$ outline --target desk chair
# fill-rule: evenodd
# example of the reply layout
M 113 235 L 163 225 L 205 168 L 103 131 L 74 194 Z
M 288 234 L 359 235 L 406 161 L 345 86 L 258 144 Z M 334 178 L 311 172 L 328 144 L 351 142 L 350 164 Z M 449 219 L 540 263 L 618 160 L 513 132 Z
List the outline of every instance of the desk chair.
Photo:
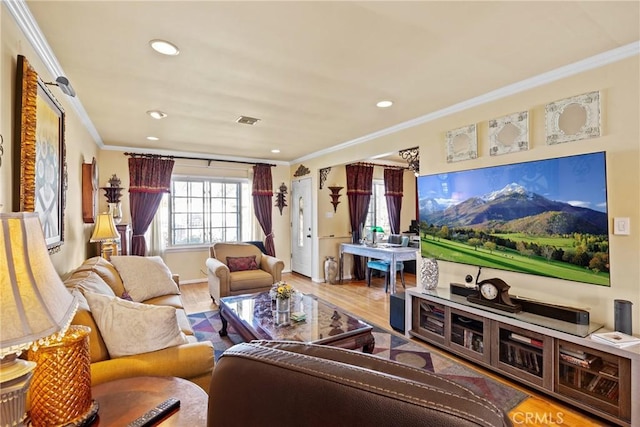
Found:
M 385 285 L 385 294 L 388 290 L 390 279 L 390 262 L 382 260 L 371 260 L 367 262 L 367 284 L 370 288 L 372 271 L 373 270 L 381 271 L 384 275 Z M 398 261 L 396 264 L 396 272 L 400 272 L 402 286 L 406 289 L 404 274 L 404 262 Z M 391 242 L 393 236 L 397 236 L 401 238 L 399 244 L 403 247 L 407 247 L 409 243 L 409 236 L 391 235 L 388 242 Z

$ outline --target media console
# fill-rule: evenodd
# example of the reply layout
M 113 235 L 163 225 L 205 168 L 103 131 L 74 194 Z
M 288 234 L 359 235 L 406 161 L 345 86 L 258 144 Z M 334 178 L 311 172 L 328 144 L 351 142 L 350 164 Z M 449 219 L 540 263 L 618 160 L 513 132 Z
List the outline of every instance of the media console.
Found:
M 450 288 L 440 288 L 422 293 L 416 288 L 407 289 L 405 293 L 405 322 L 409 335 L 423 340 L 521 383 L 536 389 L 595 415 L 622 426 L 640 425 L 640 408 L 637 404 L 640 399 L 640 345 L 624 348 L 619 348 L 595 342 L 588 336 L 603 326 L 592 322 L 570 322 L 529 312 L 509 313 L 467 301 L 465 296 L 452 293 Z

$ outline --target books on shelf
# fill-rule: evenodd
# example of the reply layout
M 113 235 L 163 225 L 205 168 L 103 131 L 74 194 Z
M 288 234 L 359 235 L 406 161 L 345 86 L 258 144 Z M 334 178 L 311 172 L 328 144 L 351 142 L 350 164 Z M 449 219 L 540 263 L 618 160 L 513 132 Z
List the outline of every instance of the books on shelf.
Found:
M 575 357 L 579 359 L 584 359 L 588 356 L 587 355 L 584 351 L 579 350 L 569 349 L 563 346 L 560 351 L 565 354 Z
M 426 316 L 426 318 L 421 322 L 421 326 L 430 331 L 440 335 L 444 334 L 444 322 L 437 319 L 431 316 Z
M 640 344 L 640 338 L 629 335 L 619 332 L 608 332 L 604 333 L 594 333 L 591 335 L 591 339 L 598 342 L 618 347 L 626 347 L 638 344 Z
M 540 348 L 543 348 L 543 344 L 542 340 L 531 338 L 514 333 L 510 333 L 509 338 L 513 340 Z
M 579 357 L 566 353 L 564 349 L 561 349 L 559 355 L 560 359 L 568 363 L 586 368 L 591 368 L 598 363 L 602 360 L 598 356 L 592 355 L 587 355 L 583 358 Z
M 607 363 L 605 363 L 601 368 L 599 371 L 600 374 L 607 375 L 613 377 L 618 377 L 618 366 L 613 364 Z

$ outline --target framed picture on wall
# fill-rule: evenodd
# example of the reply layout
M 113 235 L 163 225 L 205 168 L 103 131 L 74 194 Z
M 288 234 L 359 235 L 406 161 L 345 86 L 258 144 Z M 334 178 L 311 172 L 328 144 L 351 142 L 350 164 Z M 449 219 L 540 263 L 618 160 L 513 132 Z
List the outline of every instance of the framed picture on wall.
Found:
M 64 242 L 64 210 L 65 206 L 66 174 L 64 131 L 65 113 L 61 106 L 24 56 L 19 55 L 16 77 L 16 130 L 16 156 L 14 196 L 14 210 L 38 213 L 49 251 L 57 251 Z

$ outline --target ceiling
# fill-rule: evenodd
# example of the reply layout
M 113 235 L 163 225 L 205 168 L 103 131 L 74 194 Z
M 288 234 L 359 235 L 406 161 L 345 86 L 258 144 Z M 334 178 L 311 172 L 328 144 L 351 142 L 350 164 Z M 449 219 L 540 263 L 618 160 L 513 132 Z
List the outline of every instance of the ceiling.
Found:
M 311 157 L 335 147 L 366 140 L 366 136 L 552 70 L 640 40 L 640 2 L 591 1 L 545 2 L 402 2 L 134 1 L 46 1 L 26 2 L 98 134 L 97 143 L 106 148 L 223 158 L 289 162 Z M 163 56 L 150 49 L 149 40 L 161 38 L 172 42 L 180 48 L 179 56 Z M 241 114 L 261 119 L 255 126 L 235 123 Z M 151 119 L 145 112 L 157 109 L 169 114 L 162 120 Z M 384 109 L 376 107 L 377 100 L 392 99 L 394 106 Z M 159 141 L 147 141 L 146 136 L 159 137 Z

